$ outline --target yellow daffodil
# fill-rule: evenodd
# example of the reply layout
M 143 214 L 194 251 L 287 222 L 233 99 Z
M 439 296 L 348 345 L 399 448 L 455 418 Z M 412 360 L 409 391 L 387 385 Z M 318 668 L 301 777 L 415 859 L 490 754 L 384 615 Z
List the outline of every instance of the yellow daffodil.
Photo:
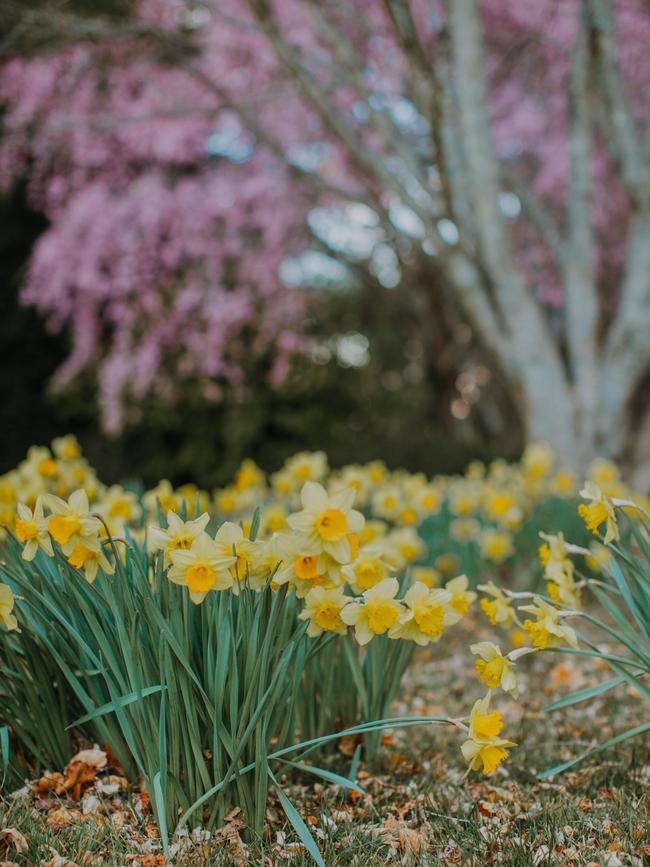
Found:
M 248 490 L 252 488 L 262 488 L 265 484 L 265 475 L 252 459 L 245 459 L 240 466 L 236 473 L 234 483 L 235 489 L 240 492 Z
M 389 637 L 393 639 L 404 639 L 413 641 L 419 645 L 423 646 L 436 641 L 442 636 L 446 623 L 447 614 L 451 600 L 451 593 L 447 590 L 429 588 L 424 584 L 419 582 L 412 585 L 406 593 L 403 600 L 405 608 L 397 621 L 389 630 Z
M 256 544 L 245 538 L 243 530 L 240 526 L 231 522 L 224 522 L 219 528 L 215 536 L 215 544 L 224 561 L 231 559 L 230 571 L 233 581 L 231 587 L 234 593 L 238 593 L 241 586 L 247 582 L 255 589 L 259 589 L 265 583 L 267 576 L 254 569 L 254 556 L 253 552 Z
M 380 518 L 391 521 L 395 521 L 403 507 L 402 493 L 397 486 L 387 486 L 383 487 L 375 493 L 372 499 L 372 507 L 373 513 Z
M 596 535 L 600 535 L 599 530 L 602 524 L 606 524 L 604 540 L 605 544 L 618 540 L 620 536 L 616 518 L 614 506 L 610 498 L 603 494 L 600 488 L 592 482 L 586 482 L 580 496 L 591 501 L 589 505 L 581 504 L 578 510 L 588 529 Z
M 350 535 L 361 533 L 364 521 L 363 515 L 352 508 L 355 494 L 353 488 L 342 491 L 330 497 L 322 486 L 315 482 L 308 481 L 304 485 L 301 492 L 302 511 L 289 515 L 287 522 L 291 528 L 303 535 L 307 548 L 315 548 L 329 555 L 337 562 L 343 564 L 349 563 L 352 558 Z
M 561 532 L 557 534 L 548 534 L 540 532 L 540 536 L 544 541 L 539 550 L 539 555 L 540 563 L 544 567 L 546 580 L 555 581 L 561 580 L 563 576 L 567 574 L 572 576 L 574 568 L 574 564 L 569 558 L 567 549 L 563 534 Z
M 345 577 L 342 571 L 343 565 L 325 552 L 321 552 L 318 557 L 319 573 L 323 576 L 324 584 L 332 586 L 339 586 L 345 584 Z
M 355 560 L 342 568 L 342 572 L 355 593 L 360 594 L 373 587 L 389 575 L 389 566 L 383 557 L 383 553 L 380 547 L 368 546 L 360 550 Z
M 421 517 L 417 509 L 411 505 L 407 505 L 402 507 L 396 519 L 397 523 L 403 526 L 414 526 L 420 523 Z
M 478 585 L 478 589 L 492 597 L 492 599 L 481 599 L 480 606 L 493 626 L 499 626 L 507 629 L 517 622 L 516 612 L 507 599 L 501 589 L 496 586 L 492 581 L 486 584 Z
M 451 594 L 450 607 L 447 616 L 447 621 L 449 625 L 453 625 L 462 619 L 468 612 L 471 605 L 477 597 L 477 594 L 473 591 L 468 590 L 469 580 L 467 576 L 463 574 L 454 578 L 446 583 L 445 587 Z
M 499 737 L 503 725 L 501 713 L 489 710 L 490 698 L 490 692 L 486 697 L 477 701 L 472 708 L 469 721 L 469 738 L 461 745 L 461 750 L 464 757 L 469 764 L 467 773 L 480 768 L 485 775 L 490 775 L 509 754 L 507 749 L 517 745 L 513 742 Z
M 231 570 L 236 558 L 222 542 L 215 541 L 206 533 L 202 533 L 193 540 L 189 549 L 179 548 L 171 552 L 172 565 L 168 574 L 169 579 L 176 584 L 187 586 L 191 600 L 195 603 L 200 603 L 211 590 L 224 590 L 233 586 L 234 580 Z
M 355 503 L 358 505 L 364 505 L 367 503 L 371 485 L 367 470 L 363 467 L 359 465 L 349 465 L 344 467 L 330 480 L 329 491 L 332 495 L 348 488 L 355 489 Z
M 469 463 L 466 469 L 465 476 L 468 479 L 478 481 L 482 480 L 485 476 L 486 469 L 484 463 L 478 460 L 474 460 Z
M 18 631 L 18 623 L 16 618 L 12 613 L 15 603 L 14 595 L 10 587 L 4 583 L 0 583 L 0 622 L 7 631 Z
M 481 531 L 481 525 L 477 519 L 469 517 L 455 518 L 451 523 L 449 532 L 452 539 L 462 542 L 467 542 L 478 538 Z
M 488 521 L 502 523 L 511 511 L 517 509 L 517 503 L 512 492 L 505 490 L 488 490 L 483 506 L 483 511 Z
M 239 511 L 239 502 L 238 495 L 233 486 L 229 486 L 214 491 L 214 498 L 216 511 L 220 518 L 225 517 L 229 518 Z
M 575 475 L 570 471 L 566 469 L 562 469 L 557 472 L 553 478 L 551 488 L 552 492 L 563 497 L 571 497 L 575 494 L 577 486 Z
M 549 444 L 544 442 L 536 442 L 528 445 L 525 450 L 521 461 L 523 472 L 530 479 L 537 480 L 549 475 L 555 462 L 555 456 L 553 451 Z
M 17 487 L 19 483 L 18 473 L 10 472 L 0 476 L 0 503 L 10 505 L 14 504 L 17 500 Z
M 264 534 L 272 534 L 287 530 L 287 512 L 285 508 L 282 504 L 277 504 L 268 507 L 263 510 L 261 514 L 260 527 L 260 532 Z
M 616 497 L 620 495 L 622 487 L 620 480 L 620 475 L 618 467 L 610 460 L 603 458 L 596 458 L 589 466 L 587 474 L 587 478 L 599 488 L 607 495 Z
M 97 549 L 89 548 L 82 544 L 77 544 L 67 557 L 68 563 L 82 571 L 88 583 L 93 583 L 100 567 L 105 574 L 109 575 L 113 574 L 115 570 L 115 566 L 108 560 L 101 547 Z
M 574 608 L 579 608 L 581 601 L 581 589 L 571 576 L 564 576 L 563 580 L 556 582 L 549 581 L 546 586 L 547 594 L 554 602 Z
M 490 528 L 483 531 L 479 540 L 482 554 L 487 559 L 497 564 L 501 563 L 514 553 L 514 548 L 511 534 L 505 531 L 494 528 Z
M 191 521 L 183 521 L 178 514 L 171 510 L 166 515 L 167 528 L 163 529 L 157 526 L 150 526 L 147 530 L 148 549 L 152 553 L 163 551 L 164 557 L 165 566 L 172 564 L 172 555 L 174 551 L 183 550 L 189 550 L 196 539 L 203 534 L 211 517 L 206 513 Z
M 459 565 L 459 560 L 455 553 L 448 552 L 438 556 L 435 560 L 435 568 L 439 570 L 444 576 L 450 576 L 457 572 Z
M 415 529 L 410 527 L 402 527 L 388 533 L 384 538 L 383 542 L 385 558 L 396 572 L 397 571 L 414 562 L 426 553 L 426 547 Z
M 297 490 L 307 481 L 319 482 L 326 476 L 328 468 L 326 454 L 320 450 L 316 452 L 305 452 L 297 453 L 287 460 L 283 469 L 287 476 L 292 482 L 292 490 Z
M 386 477 L 388 471 L 384 462 L 379 460 L 375 460 L 366 465 L 366 471 L 371 482 L 376 485 L 381 484 Z
M 143 501 L 148 514 L 156 517 L 158 513 L 158 506 L 164 514 L 170 511 L 179 512 L 181 505 L 181 499 L 174 490 L 169 480 L 164 479 L 159 482 L 157 486 L 144 494 Z
M 438 514 L 442 506 L 444 499 L 444 493 L 440 486 L 432 484 L 423 487 L 417 492 L 415 498 L 419 512 L 423 516 Z
M 427 566 L 412 566 L 410 572 L 411 581 L 413 584 L 419 582 L 424 584 L 431 589 L 441 585 L 443 576 L 441 572 L 433 567 Z
M 52 442 L 52 449 L 57 458 L 66 461 L 71 461 L 79 457 L 81 453 L 80 445 L 74 435 L 68 435 L 56 438 Z
M 46 479 L 51 479 L 57 475 L 59 470 L 57 462 L 53 457 L 49 449 L 44 447 L 32 446 L 28 452 L 27 463 L 33 472 Z
M 599 572 L 608 565 L 611 557 L 611 551 L 606 546 L 594 541 L 589 544 L 589 555 L 584 557 L 588 568 L 595 572 Z
M 470 646 L 471 653 L 480 657 L 475 663 L 475 667 L 481 682 L 491 689 L 501 688 L 512 695 L 516 699 L 518 695 L 518 683 L 513 661 L 507 656 L 503 656 L 498 645 L 488 641 L 481 641 Z
M 477 510 L 479 506 L 479 490 L 475 483 L 458 483 L 451 492 L 449 500 L 449 506 L 453 515 L 460 517 L 468 517 L 474 514 Z
M 367 644 L 374 636 L 386 632 L 397 623 L 401 615 L 405 613 L 404 606 L 395 598 L 399 589 L 399 582 L 394 578 L 386 578 L 363 594 L 363 602 L 357 601 L 349 603 L 341 613 L 342 620 L 348 625 L 354 626 L 356 639 L 361 646 Z
M 489 484 L 504 485 L 512 478 L 514 470 L 515 469 L 502 458 L 498 458 L 490 463 L 486 479 Z
M 275 494 L 281 497 L 285 497 L 293 493 L 294 489 L 294 478 L 285 470 L 281 470 L 271 475 L 270 479 L 272 488 Z
M 385 536 L 388 530 L 388 526 L 386 522 L 375 519 L 370 519 L 365 522 L 360 534 L 360 545 L 368 545 L 377 540 Z
M 24 545 L 22 553 L 22 558 L 27 561 L 33 560 L 40 547 L 51 558 L 54 554 L 51 538 L 48 532 L 48 521 L 44 516 L 42 499 L 38 497 L 33 512 L 25 504 L 17 503 L 17 517 L 15 521 L 15 532 L 17 537 Z
M 96 510 L 104 519 L 112 535 L 120 535 L 123 531 L 124 527 L 140 519 L 141 515 L 141 509 L 139 505 L 137 496 L 132 492 L 126 490 L 117 484 L 109 488 L 96 506 Z
M 311 637 L 319 636 L 324 632 L 334 632 L 340 634 L 345 634 L 347 630 L 346 624 L 342 618 L 342 613 L 349 602 L 351 597 L 344 596 L 344 587 L 327 588 L 320 586 L 316 586 L 307 593 L 305 599 L 305 609 L 298 615 L 300 620 L 309 620 L 309 625 L 307 629 L 307 635 Z
M 561 646 L 565 642 L 574 648 L 578 648 L 578 639 L 574 630 L 561 620 L 562 613 L 541 598 L 535 596 L 533 605 L 521 606 L 521 610 L 534 615 L 536 620 L 526 619 L 522 625 L 528 634 L 533 645 L 538 648 L 543 649 Z
M 52 513 L 48 520 L 47 525 L 49 534 L 60 546 L 66 556 L 70 555 L 78 545 L 94 550 L 99 550 L 99 535 L 103 528 L 99 519 L 91 514 L 88 497 L 84 490 L 77 490 L 72 493 L 67 502 L 51 493 L 43 496 L 44 503 Z
M 210 496 L 207 491 L 200 489 L 193 483 L 185 483 L 178 488 L 176 493 L 181 505 L 184 503 L 189 514 L 196 514 L 208 511 L 211 507 L 211 503 Z
M 253 579 L 251 585 L 257 588 L 264 586 L 270 577 L 273 589 L 291 580 L 291 565 L 289 561 L 293 551 L 293 537 L 280 533 L 274 535 L 270 539 L 258 540 L 248 548 L 249 561 L 248 566 Z
M 541 538 L 545 540 L 539 549 L 539 559 L 544 568 L 548 595 L 555 601 L 574 607 L 578 607 L 580 603 L 580 590 L 574 579 L 574 565 L 568 555 L 568 549 L 561 532 L 555 535 L 540 533 Z
M 306 551 L 298 544 L 294 542 L 293 550 L 289 552 L 287 560 L 287 579 L 295 589 L 298 599 L 304 598 L 312 588 L 325 584 L 327 580 L 322 556 L 318 552 Z
M 528 639 L 527 633 L 522 629 L 515 629 L 510 636 L 510 640 L 512 645 L 514 649 L 522 648 L 525 644 Z
M 269 574 L 260 562 L 257 554 L 258 550 L 264 553 L 261 542 L 254 542 L 246 538 L 242 528 L 234 523 L 226 522 L 219 529 L 214 539 L 225 555 L 232 551 L 236 559 L 230 568 L 234 581 L 232 588 L 233 592 L 237 595 L 241 587 L 246 584 L 250 587 L 257 590 L 261 589 L 265 584 Z

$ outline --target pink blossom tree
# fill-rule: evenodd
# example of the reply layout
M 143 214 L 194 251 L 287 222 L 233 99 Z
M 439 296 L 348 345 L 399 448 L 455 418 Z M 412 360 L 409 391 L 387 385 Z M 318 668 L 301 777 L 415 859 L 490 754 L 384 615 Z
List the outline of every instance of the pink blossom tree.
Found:
M 640 0 L 541 0 L 516 4 L 503 0 L 356 0 L 344 4 L 311 0 L 204 0 L 198 3 L 146 0 L 127 26 L 101 19 L 53 19 L 66 42 L 53 54 L 6 62 L 0 87 L 5 110 L 0 175 L 5 185 L 26 169 L 31 199 L 52 221 L 34 252 L 23 296 L 59 327 L 71 327 L 75 346 L 59 377 L 63 381 L 87 369 L 97 370 L 107 425 L 120 426 L 122 406 L 152 390 L 163 394 L 194 378 L 211 394 L 220 381 L 238 382 L 242 353 L 275 352 L 272 378 L 279 379 L 301 341 L 303 294 L 285 278 L 283 262 L 315 249 L 356 273 L 428 300 L 431 309 L 453 309 L 470 325 L 474 341 L 501 372 L 529 436 L 545 438 L 578 467 L 599 452 L 643 458 L 639 449 L 650 426 L 650 413 L 639 397 L 650 363 L 650 169 L 646 95 L 650 77 L 650 13 Z M 353 244 L 360 221 L 365 234 Z

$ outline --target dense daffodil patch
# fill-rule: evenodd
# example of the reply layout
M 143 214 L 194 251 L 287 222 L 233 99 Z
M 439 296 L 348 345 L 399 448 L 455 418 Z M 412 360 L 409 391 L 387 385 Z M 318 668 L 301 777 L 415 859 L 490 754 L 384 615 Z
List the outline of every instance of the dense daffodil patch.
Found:
M 143 776 L 163 835 L 200 809 L 205 823 L 215 824 L 234 806 L 242 807 L 252 828 L 261 833 L 267 790 L 275 788 L 296 831 L 317 861 L 318 849 L 278 785 L 272 766 L 292 767 L 353 788 L 355 781 L 298 761 L 303 750 L 323 752 L 344 731 L 363 741 L 366 761 L 376 763 L 384 727 L 446 721 L 466 734 L 461 750 L 469 771 L 494 772 L 516 744 L 504 736 L 504 720 L 491 701 L 499 690 L 518 697 L 517 663 L 526 654 L 547 650 L 598 654 L 618 672 L 617 682 L 646 674 L 649 611 L 647 564 L 622 550 L 617 508 L 631 513 L 633 544 L 648 556 L 647 503 L 626 492 L 613 463 L 595 461 L 576 508 L 576 483 L 543 443 L 529 446 L 519 464 L 471 465 L 464 477 L 435 477 L 388 470 L 382 462 L 330 471 L 324 453 L 298 453 L 269 478 L 251 461 L 244 461 L 231 484 L 210 494 L 190 485 L 175 488 L 166 480 L 145 492 L 101 485 L 73 437 L 62 437 L 47 448 L 34 447 L 20 466 L 0 479 L 0 499 L 6 554 L 0 586 L 0 617 L 8 663 L 0 693 L 7 699 L 2 757 L 7 770 L 9 731 L 21 762 L 42 765 L 63 753 L 66 725 L 109 746 L 128 773 Z M 415 647 L 435 644 L 468 614 L 480 594 L 479 608 L 492 626 L 508 632 L 513 651 L 486 640 L 471 644 L 476 675 L 488 691 L 464 719 L 386 719 Z M 547 592 L 523 591 L 503 583 L 519 549 L 518 536 L 548 499 L 560 498 L 581 515 L 592 544 L 567 543 L 562 532 L 542 532 L 538 554 Z M 585 586 L 604 596 L 606 575 L 614 577 L 612 590 L 633 612 L 640 633 L 620 640 L 640 653 L 631 660 L 605 653 L 572 626 L 580 616 L 613 631 L 580 608 Z M 58 695 L 53 739 L 44 749 L 36 743 L 37 720 L 49 690 Z M 609 557 L 620 556 L 633 581 L 624 587 Z M 40 654 L 48 681 L 41 695 L 33 662 Z M 471 576 L 458 571 L 467 555 L 474 567 Z M 609 609 L 622 630 L 626 616 Z

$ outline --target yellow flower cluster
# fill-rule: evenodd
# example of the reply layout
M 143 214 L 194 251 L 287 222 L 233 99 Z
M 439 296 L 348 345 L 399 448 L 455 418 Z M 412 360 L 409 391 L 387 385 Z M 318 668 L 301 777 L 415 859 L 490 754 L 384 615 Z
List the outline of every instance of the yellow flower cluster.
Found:
M 286 516 L 285 529 L 252 541 L 240 525 L 226 520 L 213 535 L 207 529 L 211 519 L 208 512 L 193 520 L 182 520 L 176 512 L 169 510 L 164 529 L 154 524 L 147 527 L 147 547 L 150 553 L 162 552 L 169 580 L 187 587 L 192 601 L 200 604 L 210 591 L 230 590 L 238 594 L 243 583 L 257 591 L 269 583 L 273 589 L 285 584 L 305 603 L 299 617 L 308 621 L 307 635 L 314 637 L 329 632 L 344 634 L 352 626 L 358 643 L 365 646 L 374 636 L 386 633 L 392 639 L 406 639 L 422 645 L 439 640 L 445 628 L 455 624 L 466 614 L 476 594 L 468 590 L 467 576 L 459 576 L 448 582 L 443 590 L 416 580 L 399 599 L 400 583 L 397 577 L 421 551 L 417 536 L 404 529 L 373 528 L 372 542 L 362 545 L 366 523 L 363 514 L 354 508 L 356 488 L 337 488 L 331 494 L 317 481 L 305 481 L 300 492 L 301 509 Z
M 463 755 L 468 762 L 468 772 L 478 769 L 489 775 L 509 754 L 507 749 L 515 746 L 514 742 L 505 739 L 500 736 L 503 725 L 501 713 L 489 709 L 493 691 L 501 689 L 516 699 L 520 690 L 515 662 L 523 655 L 542 649 L 559 646 L 565 642 L 575 649 L 578 643 L 575 631 L 563 621 L 564 616 L 577 613 L 559 610 L 538 596 L 533 597 L 533 604 L 521 606 L 516 611 L 509 600 L 518 596 L 533 596 L 528 594 L 506 593 L 491 582 L 478 588 L 485 594 L 480 604 L 490 623 L 507 629 L 517 625 L 529 639 L 533 647 L 519 647 L 504 655 L 498 645 L 489 641 L 480 641 L 470 646 L 471 653 L 478 657 L 475 663 L 475 669 L 479 679 L 488 689 L 487 695 L 475 703 L 469 718 L 468 738 L 461 747 Z M 527 619 L 521 624 L 517 611 L 533 614 L 536 619 Z
M 386 526 L 413 530 L 429 517 L 448 509 L 450 516 L 449 541 L 460 543 L 476 542 L 483 560 L 499 565 L 506 562 L 515 554 L 514 535 L 531 515 L 537 505 L 551 497 L 574 499 L 578 493 L 577 480 L 571 472 L 559 465 L 551 448 L 546 443 L 533 443 L 527 447 L 520 462 L 509 464 L 499 459 L 488 465 L 473 461 L 463 476 L 438 476 L 429 480 L 422 474 L 410 474 L 402 470 L 390 471 L 379 460 L 366 465 L 349 465 L 338 471 L 329 471 L 326 457 L 323 452 L 297 454 L 269 479 L 249 460 L 243 463 L 232 484 L 214 492 L 215 511 L 222 517 L 241 519 L 259 505 L 262 509 L 262 531 L 274 532 L 284 528 L 287 515 L 295 506 L 304 482 L 321 482 L 331 495 L 347 488 L 354 488 L 356 506 L 369 516 L 361 542 L 365 544 L 382 533 Z M 588 485 L 597 485 L 607 496 L 632 498 L 622 482 L 617 468 L 612 462 L 600 459 L 593 462 L 588 471 Z M 451 577 L 457 564 L 446 570 L 444 560 L 452 556 L 446 552 L 427 577 L 427 583 L 440 583 L 441 574 Z
M 490 710 L 491 692 L 483 698 L 476 701 L 470 713 L 468 731 L 468 737 L 461 747 L 462 754 L 468 763 L 468 773 L 473 770 L 481 769 L 484 774 L 490 775 L 509 754 L 506 748 L 515 747 L 515 742 L 499 737 L 503 724 L 501 713 Z
M 388 470 L 381 460 L 331 471 L 324 452 L 303 452 L 290 457 L 279 471 L 268 476 L 251 460 L 243 461 L 232 483 L 211 493 L 190 484 L 175 487 L 166 479 L 140 497 L 120 486 L 105 487 L 82 456 L 77 440 L 69 436 L 55 439 L 50 448 L 33 447 L 18 468 L 0 477 L 0 525 L 14 530 L 20 518 L 19 503 L 34 511 L 38 498 L 50 493 L 64 499 L 77 489 L 84 489 L 94 513 L 101 516 L 113 536 L 125 535 L 125 528 L 140 541 L 144 524 L 158 521 L 159 512 L 205 513 L 242 525 L 246 535 L 255 509 L 262 511 L 258 538 L 267 538 L 290 529 L 286 518 L 300 507 L 300 496 L 305 483 L 320 483 L 331 497 L 352 489 L 356 507 L 367 517 L 361 533 L 349 529 L 363 551 L 362 562 L 357 562 L 358 580 L 354 592 L 362 592 L 407 563 L 413 564 L 427 553 L 416 529 L 427 519 L 444 511 L 450 518 L 447 548 L 473 542 L 484 561 L 498 565 L 507 563 L 515 552 L 514 536 L 540 502 L 552 496 L 570 498 L 577 496 L 576 479 L 558 464 L 550 447 L 542 442 L 529 445 L 519 463 L 508 464 L 500 459 L 486 465 L 474 461 L 463 476 L 438 476 L 429 480 L 422 474 Z M 615 464 L 600 459 L 591 465 L 586 490 L 599 489 L 604 496 L 633 499 L 622 483 Z M 307 582 L 300 589 L 306 593 L 314 579 L 337 569 L 331 562 L 341 563 L 331 551 L 343 552 L 346 543 L 332 541 L 317 560 L 308 559 L 298 567 Z M 416 578 L 433 587 L 460 571 L 457 558 L 446 549 L 434 564 Z M 581 509 L 590 529 L 605 524 L 607 541 L 612 538 L 603 501 L 595 500 Z M 595 563 L 599 548 L 594 545 Z
M 142 511 L 136 495 L 117 485 L 108 488 L 99 481 L 94 470 L 83 456 L 77 441 L 72 435 L 53 439 L 51 448 L 36 446 L 30 448 L 27 457 L 16 468 L 0 477 L 0 535 L 5 527 L 20 533 L 21 522 L 35 521 L 42 527 L 44 505 L 66 499 L 77 490 L 83 492 L 87 503 L 92 504 L 94 513 L 102 517 L 112 535 L 122 534 L 125 525 L 136 526 L 142 521 Z M 32 545 L 34 555 L 38 546 Z
M 214 499 L 190 485 L 176 490 L 164 480 L 141 498 L 119 486 L 104 487 L 82 456 L 73 436 L 54 441 L 51 449 L 33 447 L 22 465 L 2 479 L 3 502 L 9 510 L 4 521 L 23 545 L 22 558 L 31 561 L 40 549 L 50 558 L 56 549 L 92 583 L 100 569 L 110 575 L 115 571 L 114 541 L 126 535 L 145 545 L 150 554 L 162 553 L 164 567 L 171 582 L 186 586 L 193 602 L 201 603 L 210 591 L 230 590 L 237 594 L 244 583 L 255 589 L 286 584 L 305 605 L 300 617 L 309 621 L 308 635 L 345 631 L 351 626 L 360 645 L 381 634 L 423 645 L 439 639 L 445 628 L 461 620 L 475 597 L 464 575 L 448 580 L 444 589 L 436 586 L 456 564 L 440 562 L 441 571 L 427 567 L 415 567 L 411 585 L 399 599 L 400 575 L 427 551 L 416 529 L 420 521 L 441 507 L 441 484 L 431 484 L 421 474 L 389 473 L 381 462 L 349 467 L 329 475 L 324 453 L 299 453 L 269 480 L 251 460 L 243 462 L 232 485 L 215 493 Z M 255 540 L 249 539 L 253 508 L 260 508 L 260 524 Z M 217 520 L 227 511 L 237 520 L 223 521 L 215 532 L 208 531 L 216 511 Z M 197 507 L 206 509 L 196 519 L 184 520 L 180 515 Z M 360 504 L 370 516 L 367 520 L 353 505 Z M 167 516 L 160 526 L 161 508 Z
M 486 594 L 480 601 L 480 606 L 491 624 L 505 629 L 516 628 L 511 638 L 518 648 L 522 647 L 527 637 L 535 649 L 542 649 L 558 647 L 565 643 L 577 649 L 578 643 L 575 631 L 564 622 L 565 618 L 577 615 L 575 605 L 571 607 L 561 599 L 553 600 L 560 608 L 538 595 L 526 592 L 520 593 L 503 590 L 490 581 L 488 584 L 478 586 L 479 590 Z M 480 679 L 489 686 L 490 673 L 478 661 L 476 666 Z M 519 599 L 533 599 L 531 604 L 514 607 L 512 603 Z M 529 617 L 521 621 L 519 611 L 534 615 L 534 620 Z M 552 588 L 560 586 L 550 582 L 547 586 Z M 574 600 L 577 595 L 577 585 L 574 585 Z M 515 655 L 522 653 L 517 649 Z M 586 553 L 585 549 L 578 549 Z
M 89 582 L 94 581 L 100 568 L 107 574 L 113 574 L 114 566 L 105 555 L 103 546 L 110 541 L 106 535 L 107 525 L 95 514 L 91 514 L 89 500 L 85 490 L 75 490 L 67 501 L 53 494 L 44 494 L 37 497 L 33 510 L 23 503 L 18 504 L 14 530 L 17 538 L 23 545 L 22 558 L 27 561 L 33 560 L 38 550 L 43 550 L 47 556 L 54 557 L 53 541 L 59 546 L 62 554 L 70 565 L 82 571 Z
M 463 476 L 426 478 L 423 474 L 391 471 L 380 461 L 330 471 L 324 452 L 296 454 L 269 478 L 252 460 L 243 461 L 231 484 L 210 493 L 190 484 L 176 488 L 166 479 L 141 496 L 120 486 L 103 486 L 72 436 L 56 439 L 49 448 L 33 447 L 18 468 L 0 477 L 0 525 L 11 530 L 23 545 L 22 558 L 30 562 L 40 551 L 49 557 L 60 555 L 91 583 L 99 573 L 114 574 L 119 541 L 143 546 L 173 583 L 186 587 L 192 602 L 200 605 L 211 592 L 287 587 L 304 604 L 298 618 L 307 622 L 307 636 L 353 632 L 358 645 L 367 645 L 376 635 L 428 646 L 465 615 L 478 594 L 472 591 L 455 554 L 446 550 L 430 565 L 419 564 L 429 553 L 418 531 L 421 524 L 444 509 L 449 518 L 449 539 L 463 546 L 473 541 L 483 560 L 502 565 L 515 553 L 514 536 L 538 503 L 551 496 L 573 498 L 578 494 L 575 478 L 558 464 L 548 445 L 529 445 L 519 463 L 471 464 Z M 566 645 L 577 647 L 577 634 L 565 621 L 578 613 L 583 583 L 570 555 L 581 554 L 591 569 L 599 569 L 608 557 L 607 544 L 620 538 L 614 509 L 648 505 L 625 490 L 615 466 L 609 461 L 595 461 L 581 495 L 588 502 L 578 507 L 588 529 L 602 540 L 585 549 L 567 543 L 562 534 L 542 534 L 539 556 L 545 574 L 547 598 L 503 590 L 491 581 L 479 585 L 481 609 L 492 625 L 515 631 L 511 639 L 519 648 L 504 655 L 497 644 L 484 641 L 471 645 L 477 675 L 490 692 L 472 708 L 462 750 L 471 770 L 494 771 L 514 744 L 501 738 L 502 714 L 490 709 L 492 690 L 501 689 L 517 698 L 516 660 L 523 653 Z M 17 629 L 12 589 L 0 583 L 0 622 L 8 630 Z M 514 599 L 530 597 L 530 604 L 514 607 Z
M 490 689 L 486 697 L 476 702 L 469 719 L 468 739 L 462 746 L 463 755 L 469 763 L 468 771 L 482 767 L 483 772 L 490 774 L 508 754 L 507 748 L 515 745 L 501 738 L 502 718 L 498 712 L 489 710 L 492 691 L 500 688 L 517 698 L 519 686 L 514 664 L 521 655 L 537 651 L 562 647 L 578 649 L 578 635 L 566 620 L 580 615 L 581 589 L 588 579 L 579 580 L 572 554 L 584 556 L 588 567 L 598 571 L 609 559 L 608 544 L 619 540 L 620 534 L 616 514 L 616 507 L 647 513 L 639 501 L 606 494 L 594 481 L 588 480 L 579 495 L 590 502 L 577 507 L 588 529 L 604 541 L 605 545 L 592 546 L 588 549 L 566 542 L 562 533 L 554 534 L 539 533 L 543 541 L 539 549 L 539 559 L 544 570 L 548 599 L 529 593 L 518 593 L 501 589 L 492 582 L 477 586 L 484 595 L 479 604 L 491 624 L 506 629 L 518 627 L 512 638 L 518 648 L 504 655 L 498 645 L 485 640 L 470 646 L 471 652 L 478 657 L 475 667 L 479 680 Z M 623 495 L 615 470 L 609 462 L 600 461 L 595 464 L 596 473 L 609 490 Z M 517 599 L 533 598 L 531 604 L 513 606 Z M 531 615 L 521 622 L 519 612 Z M 527 638 L 531 647 L 524 646 Z
M 498 645 L 488 641 L 481 641 L 470 646 L 471 653 L 479 657 L 474 665 L 479 679 L 489 690 L 486 696 L 476 702 L 469 719 L 468 738 L 462 746 L 462 753 L 469 764 L 468 772 L 479 768 L 488 775 L 508 756 L 508 750 L 514 743 L 499 737 L 503 725 L 500 713 L 489 710 L 492 691 L 500 688 L 517 699 L 519 686 L 515 669 L 516 661 L 521 655 L 538 650 L 558 647 L 565 643 L 574 648 L 578 647 L 577 634 L 563 619 L 577 612 L 565 609 L 578 606 L 580 599 L 580 586 L 574 578 L 574 565 L 568 553 L 590 553 L 565 542 L 562 534 L 553 535 L 541 533 L 543 541 L 539 552 L 540 562 L 544 568 L 549 597 L 563 608 L 559 609 L 542 598 L 531 594 L 510 593 L 489 582 L 478 587 L 484 595 L 479 604 L 491 624 L 506 629 L 517 627 L 518 645 L 524 644 L 525 635 L 532 644 L 531 648 L 521 647 L 504 655 Z M 515 608 L 512 603 L 516 597 L 533 596 L 533 603 Z M 612 520 L 613 514 L 608 507 L 592 529 L 597 529 L 601 523 Z M 518 612 L 525 612 L 534 616 L 521 622 Z M 595 495 L 595 487 L 589 486 L 583 495 Z M 595 502 L 609 501 L 598 493 Z

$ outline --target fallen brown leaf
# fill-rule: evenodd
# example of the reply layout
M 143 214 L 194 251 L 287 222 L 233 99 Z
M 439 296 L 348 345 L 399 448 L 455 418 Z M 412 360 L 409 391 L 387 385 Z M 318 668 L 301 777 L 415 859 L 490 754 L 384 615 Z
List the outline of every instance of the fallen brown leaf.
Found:
M 0 855 L 4 856 L 9 853 L 9 849 L 13 849 L 18 853 L 26 852 L 29 847 L 26 839 L 22 833 L 15 828 L 5 828 L 0 831 Z

